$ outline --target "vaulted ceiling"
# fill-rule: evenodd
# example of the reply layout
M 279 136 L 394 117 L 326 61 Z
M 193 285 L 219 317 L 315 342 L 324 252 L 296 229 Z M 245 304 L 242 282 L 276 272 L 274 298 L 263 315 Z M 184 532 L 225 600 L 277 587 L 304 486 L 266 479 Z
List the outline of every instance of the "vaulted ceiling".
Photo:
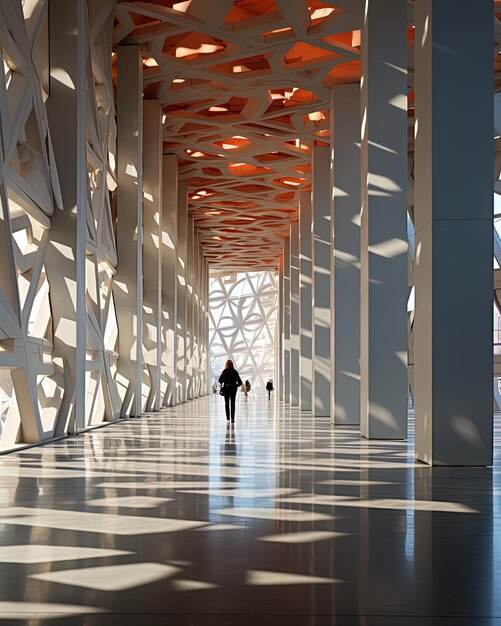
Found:
M 333 85 L 358 81 L 360 76 L 360 30 L 364 0 L 336 0 L 332 3 L 314 0 L 155 0 L 149 2 L 119 0 L 116 7 L 115 44 L 139 43 L 143 56 L 145 97 L 159 98 L 163 108 L 164 152 L 178 155 L 180 178 L 187 182 L 190 210 L 194 214 L 205 254 L 216 269 L 273 268 L 282 249 L 282 238 L 288 234 L 290 220 L 297 219 L 298 193 L 310 186 L 312 145 L 328 141 L 330 89 Z

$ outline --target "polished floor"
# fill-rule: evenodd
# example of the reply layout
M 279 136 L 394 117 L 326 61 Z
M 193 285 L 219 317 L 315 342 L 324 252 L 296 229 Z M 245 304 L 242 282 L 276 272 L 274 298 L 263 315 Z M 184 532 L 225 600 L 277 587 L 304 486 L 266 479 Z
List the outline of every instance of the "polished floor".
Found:
M 354 428 L 332 428 L 327 419 L 313 419 L 272 400 L 252 395 L 238 399 L 236 424 L 226 424 L 222 397 L 202 398 L 166 412 L 110 426 L 66 440 L 0 457 L 0 623 L 27 625 L 143 626 L 373 626 L 418 625 L 501 626 L 501 431 L 496 429 L 496 464 L 490 469 L 430 468 L 414 462 L 411 443 L 362 440 Z

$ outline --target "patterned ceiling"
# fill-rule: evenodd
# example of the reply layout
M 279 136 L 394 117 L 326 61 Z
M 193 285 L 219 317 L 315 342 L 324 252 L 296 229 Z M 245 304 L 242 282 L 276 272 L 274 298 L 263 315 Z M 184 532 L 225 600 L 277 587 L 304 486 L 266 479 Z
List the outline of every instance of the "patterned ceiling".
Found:
M 310 185 L 312 145 L 328 140 L 330 87 L 336 84 L 357 82 L 360 78 L 360 30 L 365 0 L 201 0 L 153 0 L 149 2 L 118 0 L 115 13 L 114 44 L 138 43 L 144 58 L 144 96 L 161 99 L 164 115 L 164 153 L 175 153 L 179 158 L 180 176 L 188 185 L 191 210 L 195 216 L 205 254 L 218 270 L 273 269 L 282 250 L 282 238 L 289 233 L 289 221 L 297 219 L 298 193 Z M 494 44 L 496 92 L 501 89 L 501 0 L 495 0 Z M 409 53 L 409 149 L 413 148 L 413 55 Z M 414 0 L 409 0 L 409 27 L 412 22 Z M 409 46 L 413 45 L 413 28 L 408 29 Z
M 360 73 L 360 29 L 364 0 L 337 0 L 333 3 L 315 0 L 158 0 L 147 2 L 119 0 L 116 7 L 115 44 L 139 43 L 144 59 L 145 97 L 161 99 L 164 116 L 164 153 L 174 153 L 179 157 L 180 176 L 188 185 L 190 206 L 201 234 L 202 246 L 212 265 L 219 269 L 274 269 L 291 220 L 297 219 L 298 193 L 310 185 L 311 147 L 328 139 L 330 87 L 335 84 L 358 81 Z

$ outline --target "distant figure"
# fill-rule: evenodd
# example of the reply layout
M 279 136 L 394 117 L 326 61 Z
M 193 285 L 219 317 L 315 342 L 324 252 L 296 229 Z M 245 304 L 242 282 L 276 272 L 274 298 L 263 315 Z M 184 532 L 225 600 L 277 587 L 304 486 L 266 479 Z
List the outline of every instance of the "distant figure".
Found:
M 219 382 L 222 386 L 222 394 L 225 400 L 225 407 L 226 419 L 229 420 L 231 415 L 231 422 L 235 422 L 235 400 L 238 387 L 242 385 L 242 381 L 238 373 L 234 368 L 232 360 L 228 360 L 226 363 L 225 368 L 219 378 Z
M 249 390 L 250 392 L 251 387 L 250 383 L 247 379 L 243 384 L 242 386 L 242 390 L 245 396 L 246 397 L 247 397 Z
M 218 390 L 218 388 L 217 383 L 213 383 L 212 388 L 212 390 L 213 394 L 217 394 Z
M 271 393 L 274 389 L 273 386 L 273 382 L 271 378 L 270 378 L 266 384 L 266 389 L 268 393 L 268 398 L 271 399 Z

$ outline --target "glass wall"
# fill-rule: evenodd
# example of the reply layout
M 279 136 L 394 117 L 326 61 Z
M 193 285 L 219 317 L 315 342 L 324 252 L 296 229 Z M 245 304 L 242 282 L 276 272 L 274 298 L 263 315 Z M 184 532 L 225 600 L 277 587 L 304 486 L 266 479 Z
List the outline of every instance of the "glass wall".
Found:
M 274 376 L 275 358 L 275 342 L 277 319 L 278 297 L 277 280 L 274 272 L 260 272 L 236 273 L 223 276 L 219 274 L 211 276 L 209 284 L 209 368 L 211 384 L 217 381 L 227 359 L 232 359 L 243 380 L 249 380 L 253 392 L 264 393 L 266 381 Z

